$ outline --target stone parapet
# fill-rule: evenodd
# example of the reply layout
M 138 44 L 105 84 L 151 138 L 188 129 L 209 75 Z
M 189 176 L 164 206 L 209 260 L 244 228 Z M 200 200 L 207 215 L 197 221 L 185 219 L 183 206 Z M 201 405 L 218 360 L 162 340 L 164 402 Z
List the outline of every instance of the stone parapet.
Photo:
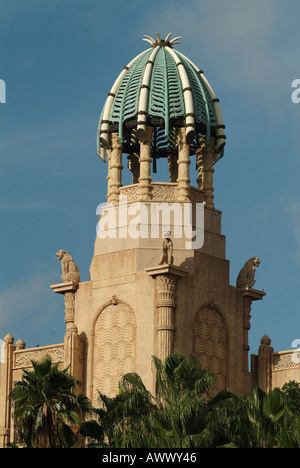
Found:
M 178 202 L 178 183 L 170 182 L 151 182 L 151 193 L 153 201 L 167 202 L 172 203 Z M 135 202 L 140 200 L 139 193 L 139 183 L 129 185 L 120 187 L 120 202 L 124 202 L 125 200 L 129 203 Z M 192 203 L 203 203 L 205 200 L 205 194 L 204 190 L 199 189 L 195 187 L 189 186 L 188 200 Z

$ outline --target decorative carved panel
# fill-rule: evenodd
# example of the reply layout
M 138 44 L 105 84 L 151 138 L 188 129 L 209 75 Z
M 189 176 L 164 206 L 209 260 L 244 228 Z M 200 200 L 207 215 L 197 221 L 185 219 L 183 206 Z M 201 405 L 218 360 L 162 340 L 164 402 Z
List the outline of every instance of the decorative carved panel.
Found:
M 227 344 L 225 323 L 221 315 L 213 305 L 209 304 L 210 305 L 203 306 L 196 314 L 193 327 L 193 354 L 198 357 L 203 368 L 204 369 L 213 372 L 216 378 L 216 387 L 217 391 L 226 389 L 227 385 Z
M 291 368 L 300 367 L 300 350 L 296 348 L 293 352 L 275 353 L 273 355 L 273 369 L 276 370 L 290 369 Z
M 152 193 L 152 200 L 162 202 L 178 202 L 178 183 L 173 183 L 151 182 Z M 120 187 L 121 203 L 127 201 L 127 203 L 139 201 L 138 188 L 139 190 L 139 184 L 132 184 L 132 185 Z M 204 191 L 194 187 L 190 186 L 189 189 L 189 196 L 190 202 L 195 203 L 202 203 L 204 200 Z
M 26 349 L 15 351 L 14 356 L 14 369 L 21 369 L 29 367 L 33 367 L 32 366 L 31 360 L 39 361 L 47 355 L 51 357 L 53 363 L 62 362 L 64 361 L 64 344 L 59 344 L 61 345 L 47 346 L 39 348 L 34 348 L 26 350 Z
M 94 325 L 93 346 L 93 404 L 97 404 L 98 391 L 108 396 L 114 396 L 118 391 L 118 383 L 121 377 L 126 373 L 135 371 L 136 367 L 136 328 L 134 312 L 126 303 L 114 296 L 102 309 L 98 315 Z

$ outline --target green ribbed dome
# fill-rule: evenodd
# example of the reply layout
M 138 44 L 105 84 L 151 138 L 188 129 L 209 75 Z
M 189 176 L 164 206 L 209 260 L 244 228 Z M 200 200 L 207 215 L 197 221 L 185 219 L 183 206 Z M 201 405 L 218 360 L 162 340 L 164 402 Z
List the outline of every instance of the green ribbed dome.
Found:
M 196 149 L 204 138 L 208 144 L 212 135 L 216 140 L 216 160 L 223 156 L 225 141 L 224 128 L 218 100 L 204 75 L 203 71 L 198 69 L 187 57 L 172 48 L 177 43 L 178 37 L 170 41 L 171 33 L 163 41 L 157 33 L 157 41 L 145 35 L 145 40 L 151 43 L 151 48 L 144 51 L 135 58 L 123 69 L 109 93 L 101 114 L 98 127 L 97 144 L 97 151 L 104 159 L 103 154 L 109 146 L 109 132 L 118 132 L 120 140 L 123 144 L 124 152 L 131 153 L 136 151 L 137 145 L 145 140 L 146 124 L 154 127 L 152 146 L 156 154 L 160 157 L 170 154 L 175 147 L 175 136 L 176 128 L 185 127 L 187 141 L 191 147 L 191 152 Z

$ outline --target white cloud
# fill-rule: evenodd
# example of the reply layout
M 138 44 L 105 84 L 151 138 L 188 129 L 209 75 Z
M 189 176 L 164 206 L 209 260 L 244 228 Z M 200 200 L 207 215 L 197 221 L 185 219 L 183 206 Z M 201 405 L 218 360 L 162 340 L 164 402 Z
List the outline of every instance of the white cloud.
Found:
M 230 92 L 242 92 L 251 97 L 256 96 L 255 103 L 259 109 L 262 105 L 271 113 L 278 109 L 278 104 L 285 98 L 287 103 L 290 98 L 290 79 L 287 75 L 288 67 L 292 68 L 299 62 L 298 57 L 299 53 L 296 48 L 287 50 L 286 40 L 292 44 L 292 39 L 297 33 L 297 27 L 290 28 L 286 22 L 286 16 L 290 19 L 293 15 L 293 8 L 299 9 L 295 3 L 292 9 L 289 4 L 285 4 L 272 0 L 254 0 L 250 1 L 236 0 L 191 0 L 187 2 L 169 1 L 159 7 L 159 16 L 156 11 L 151 11 L 142 24 L 145 34 L 153 35 L 157 30 L 162 36 L 172 31 L 175 35 L 182 35 L 181 44 L 176 48 L 183 51 L 203 69 L 209 81 L 214 81 L 214 76 Z

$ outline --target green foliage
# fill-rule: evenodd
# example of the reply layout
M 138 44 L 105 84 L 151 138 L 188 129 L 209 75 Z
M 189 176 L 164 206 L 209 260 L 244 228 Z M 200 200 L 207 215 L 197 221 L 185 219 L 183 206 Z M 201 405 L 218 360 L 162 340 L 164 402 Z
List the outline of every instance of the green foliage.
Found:
M 288 400 L 289 407 L 291 411 L 299 416 L 300 416 L 300 385 L 298 382 L 294 381 L 289 381 L 283 385 L 282 390 L 286 396 Z
M 154 396 L 147 390 L 139 375 L 132 373 L 124 376 L 119 388 L 119 393 L 116 397 L 111 399 L 99 394 L 102 409 L 95 410 L 100 421 L 98 433 L 100 437 L 96 437 L 96 442 L 100 448 L 105 446 L 117 448 L 123 447 L 130 448 L 175 448 L 179 447 L 186 448 L 212 447 L 217 436 L 216 425 L 213 419 L 215 406 L 233 395 L 224 392 L 214 399 L 209 399 L 208 394 L 215 382 L 212 373 L 203 370 L 198 361 L 194 356 L 185 357 L 173 352 L 164 362 L 153 356 L 156 373 L 156 392 Z M 92 439 L 95 432 L 88 433 L 89 424 L 85 423 L 81 430 L 83 435 L 89 435 Z M 95 423 L 91 429 L 96 429 Z
M 153 356 L 156 373 L 155 396 L 149 392 L 138 375 L 134 373 L 124 375 L 119 387 L 119 394 L 113 399 L 99 393 L 100 408 L 94 411 L 99 421 L 93 420 L 83 424 L 81 428 L 82 435 L 89 437 L 93 442 L 90 446 L 117 448 L 274 448 L 284 448 L 299 447 L 300 436 L 299 413 L 299 385 L 295 383 L 286 384 L 282 390 L 276 389 L 266 394 L 259 387 L 254 387 L 252 396 L 238 397 L 227 392 L 214 393 L 214 375 L 202 369 L 197 359 L 193 356 L 185 357 L 173 352 L 164 362 Z
M 52 364 L 51 357 L 47 356 L 40 362 L 32 361 L 33 371 L 24 370 L 21 381 L 15 383 L 9 398 L 15 403 L 14 415 L 16 422 L 16 431 L 19 442 L 30 448 L 35 447 L 49 448 L 74 446 L 78 439 L 71 428 L 80 425 L 83 415 L 91 410 L 91 406 L 87 397 L 75 393 L 78 383 L 68 372 L 68 369 L 58 370 L 59 364 Z
M 78 436 L 86 438 L 89 447 L 134 448 L 300 448 L 300 390 L 299 383 L 293 381 L 284 385 L 282 389 L 277 388 L 266 394 L 259 387 L 255 387 L 251 396 L 237 397 L 229 392 L 214 392 L 215 379 L 211 372 L 203 370 L 198 360 L 193 356 L 183 356 L 174 352 L 163 362 L 156 357 L 152 357 L 156 373 L 155 394 L 149 391 L 138 374 L 132 373 L 124 375 L 119 385 L 119 392 L 113 399 L 99 392 L 99 408 L 92 408 L 88 398 L 75 392 L 78 384 L 66 369 L 61 371 L 47 356 L 43 362 L 32 362 L 33 371 L 24 371 L 21 382 L 16 382 L 10 396 L 15 403 L 15 416 L 19 442 L 28 447 L 71 447 L 78 443 Z M 93 416 L 82 422 L 85 415 Z

